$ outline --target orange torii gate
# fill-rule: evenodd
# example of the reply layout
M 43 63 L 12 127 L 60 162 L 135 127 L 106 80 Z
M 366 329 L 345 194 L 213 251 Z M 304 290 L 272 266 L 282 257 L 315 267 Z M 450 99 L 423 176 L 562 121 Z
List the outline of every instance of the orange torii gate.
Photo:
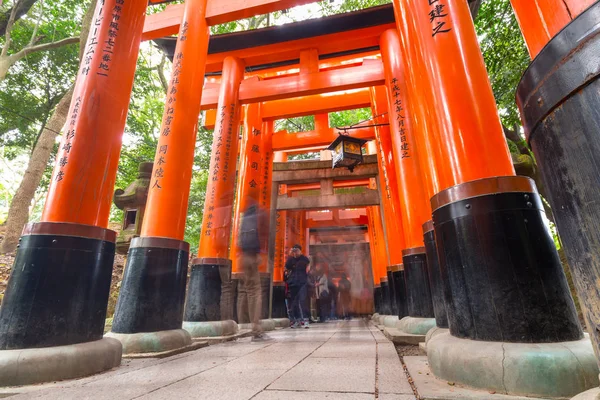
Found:
M 25 228 L 13 271 L 0 313 L 0 354 L 10 358 L 3 364 L 17 380 L 0 384 L 23 384 L 88 375 L 119 365 L 121 353 L 178 351 L 193 348 L 191 337 L 231 333 L 234 295 L 231 271 L 236 245 L 230 241 L 246 206 L 255 206 L 264 213 L 275 209 L 278 193 L 296 192 L 293 187 L 274 187 L 273 161 L 286 158 L 282 152 L 324 147 L 337 133 L 326 122 L 326 112 L 370 106 L 378 126 L 361 126 L 353 135 L 376 140 L 370 151 L 379 158 L 367 186 L 385 196 L 367 210 L 375 283 L 380 282 L 378 312 L 395 313 L 396 327 L 408 334 L 422 335 L 436 324 L 450 329 L 428 343 L 430 366 L 437 377 L 474 386 L 518 394 L 548 396 L 544 379 L 566 379 L 572 392 L 588 388 L 562 369 L 554 375 L 542 367 L 548 378 L 535 375 L 540 362 L 523 356 L 515 375 L 530 386 L 498 387 L 472 379 L 481 371 L 504 371 L 503 360 L 491 366 L 466 358 L 473 345 L 502 350 L 527 343 L 536 343 L 536 351 L 551 358 L 550 365 L 570 365 L 543 343 L 577 346 L 577 354 L 593 354 L 585 342 L 556 250 L 544 223 L 542 202 L 532 181 L 515 175 L 468 7 L 464 0 L 394 0 L 392 4 L 316 20 L 210 37 L 209 26 L 312 2 L 308 0 L 190 0 L 145 18 L 146 0 L 107 0 L 98 3 L 94 17 L 97 28 L 89 37 L 76 84 L 68 126 L 60 148 L 41 222 Z M 132 241 L 111 334 L 102 338 L 114 252 L 115 233 L 106 228 L 140 40 L 156 40 L 174 62 L 165 105 L 141 236 Z M 573 29 L 595 44 L 591 28 L 600 16 L 600 3 L 582 0 L 535 1 L 537 12 L 513 0 L 534 62 L 520 89 L 519 99 L 528 135 L 542 129 L 554 135 L 548 108 L 561 104 L 555 93 L 536 84 L 538 67 L 546 74 L 569 73 L 547 67 L 558 46 L 566 43 L 579 50 L 569 30 Z M 192 262 L 188 295 L 185 299 L 190 246 L 184 238 L 198 118 L 202 110 L 216 110 L 206 123 L 215 127 L 199 250 Z M 282 248 L 294 242 L 307 243 L 305 211 L 272 212 L 261 233 L 261 252 L 271 254 L 262 271 L 281 277 Z M 528 140 L 546 163 L 543 167 L 556 204 L 564 204 L 550 163 L 557 158 L 566 164 L 561 182 L 565 188 L 578 172 L 577 162 L 536 136 Z M 273 131 L 273 120 L 315 114 L 316 130 L 295 135 Z M 35 374 L 24 372 L 18 357 L 33 355 L 42 346 L 50 358 L 69 350 L 61 369 L 38 361 Z M 591 328 L 598 322 L 597 294 L 586 295 L 585 277 L 600 270 L 594 261 L 590 273 L 578 266 L 579 290 L 590 309 L 587 317 Z M 578 233 L 566 217 L 570 204 L 557 208 L 560 231 L 570 238 L 584 235 L 595 247 L 600 241 L 596 233 Z M 590 101 L 598 102 L 594 69 L 575 88 L 567 78 L 562 88 L 572 94 L 586 83 Z M 592 221 L 598 210 L 587 208 L 584 195 L 576 195 L 578 219 Z M 581 107 L 570 108 L 589 134 L 598 122 Z M 592 253 L 573 239 L 568 242 L 573 260 Z M 579 364 L 594 385 L 593 356 Z M 541 25 L 551 27 L 542 40 L 536 31 Z M 584 185 L 597 199 L 599 185 Z M 598 175 L 590 168 L 584 172 L 591 182 Z M 243 175 L 236 180 L 239 153 Z M 283 236 L 287 226 L 296 226 L 295 231 Z M 582 51 L 583 62 L 595 53 Z M 594 166 L 598 155 L 591 155 L 588 164 Z M 465 366 L 457 376 L 456 362 Z M 240 143 L 239 124 L 245 126 Z M 591 335 L 597 347 L 598 333 Z

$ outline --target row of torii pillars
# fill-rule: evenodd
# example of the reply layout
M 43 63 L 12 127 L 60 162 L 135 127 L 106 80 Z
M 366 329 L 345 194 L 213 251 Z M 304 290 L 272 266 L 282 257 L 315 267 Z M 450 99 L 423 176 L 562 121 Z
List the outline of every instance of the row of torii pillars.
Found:
M 384 32 L 380 41 L 386 88 L 372 88 L 373 114 L 388 110 L 389 134 L 381 128 L 377 142 L 385 174 L 387 202 L 383 202 L 390 266 L 403 264 L 405 273 L 439 267 L 440 288 L 434 288 L 434 314 L 447 313 L 436 322 L 450 328 L 428 342 L 429 363 L 436 377 L 490 389 L 495 383 L 474 381 L 486 367 L 468 354 L 483 344 L 500 360 L 492 369 L 503 371 L 500 390 L 514 394 L 566 397 L 598 384 L 593 353 L 583 334 L 551 236 L 544 224 L 542 202 L 531 180 L 515 176 L 468 7 L 462 0 L 393 0 L 397 29 Z M 139 0 L 106 0 L 98 3 L 92 32 L 78 76 L 65 134 L 60 148 L 41 222 L 26 226 L 0 313 L 1 384 L 11 385 L 69 378 L 99 372 L 120 364 L 122 343 L 102 336 L 114 254 L 115 233 L 106 229 L 128 106 L 147 3 Z M 594 26 L 600 18 L 600 3 L 590 0 L 550 1 L 512 1 L 533 61 L 522 82 L 517 95 L 529 143 L 537 157 L 581 299 L 594 349 L 598 351 L 598 258 L 600 242 L 597 226 L 599 188 L 597 171 L 599 118 L 591 105 L 598 104 L 598 67 Z M 133 241 L 113 329 L 123 344 L 151 332 L 181 331 L 183 319 L 195 323 L 193 312 L 183 314 L 189 247 L 183 240 L 209 34 L 206 17 L 207 0 L 186 0 L 179 33 L 141 236 Z M 226 56 L 223 66 L 200 247 L 191 269 L 190 298 L 203 298 L 195 283 L 205 285 L 209 276 L 222 278 L 230 272 L 229 244 L 237 154 L 237 131 L 240 115 L 238 92 L 245 73 L 242 60 Z M 507 353 L 514 359 L 521 386 L 507 381 L 504 372 Z M 18 363 L 24 356 L 35 361 L 36 375 Z M 253 110 L 245 122 L 264 128 Z M 245 153 L 242 168 L 253 164 L 252 151 Z M 540 373 L 540 359 L 553 358 Z M 372 221 L 381 220 L 371 208 Z M 556 351 L 555 343 L 569 351 Z M 581 68 L 565 68 L 576 62 Z

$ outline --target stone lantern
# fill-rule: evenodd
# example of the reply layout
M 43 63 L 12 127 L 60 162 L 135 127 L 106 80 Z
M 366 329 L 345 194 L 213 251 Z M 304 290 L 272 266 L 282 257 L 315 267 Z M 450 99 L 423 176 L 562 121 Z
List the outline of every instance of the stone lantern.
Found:
M 144 213 L 145 205 L 147 200 L 153 166 L 153 162 L 143 162 L 139 165 L 137 178 L 125 190 L 119 189 L 115 190 L 113 198 L 114 204 L 120 209 L 124 211 L 122 229 L 116 241 L 116 249 L 117 253 L 125 255 L 128 253 L 129 247 L 132 239 L 140 235 Z

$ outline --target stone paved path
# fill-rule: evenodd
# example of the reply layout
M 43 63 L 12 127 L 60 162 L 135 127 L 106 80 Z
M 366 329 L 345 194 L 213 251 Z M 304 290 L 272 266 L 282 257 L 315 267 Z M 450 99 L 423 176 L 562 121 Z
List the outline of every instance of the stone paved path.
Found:
M 208 399 L 249 399 L 264 400 L 279 399 L 292 400 L 301 399 L 362 400 L 373 399 L 396 400 L 415 400 L 414 396 L 394 347 L 376 328 L 361 320 L 347 322 L 315 324 L 309 329 L 287 329 L 268 333 L 274 340 L 264 344 L 256 344 L 247 339 L 211 346 L 195 351 L 160 360 L 125 360 L 121 368 L 96 376 L 44 387 L 28 388 L 26 392 L 10 397 L 11 400 L 24 399 L 112 399 Z

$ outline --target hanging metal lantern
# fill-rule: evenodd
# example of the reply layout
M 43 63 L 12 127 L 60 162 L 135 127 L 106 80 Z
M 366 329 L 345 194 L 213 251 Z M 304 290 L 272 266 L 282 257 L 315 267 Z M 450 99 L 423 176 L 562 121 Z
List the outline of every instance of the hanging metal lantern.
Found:
M 348 168 L 352 173 L 355 166 L 363 162 L 363 158 L 362 149 L 367 140 L 360 139 L 351 137 L 346 134 L 339 133 L 338 137 L 327 149 L 332 151 L 332 168 Z

